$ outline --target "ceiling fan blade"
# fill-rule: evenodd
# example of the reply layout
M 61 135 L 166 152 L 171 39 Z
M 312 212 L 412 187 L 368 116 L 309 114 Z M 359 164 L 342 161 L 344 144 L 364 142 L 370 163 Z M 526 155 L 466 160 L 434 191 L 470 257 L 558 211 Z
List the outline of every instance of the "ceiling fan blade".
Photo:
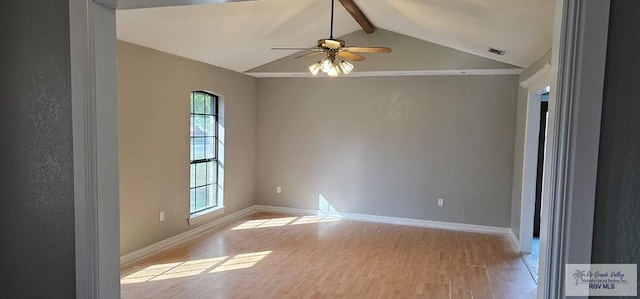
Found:
M 347 47 L 343 48 L 344 51 L 362 53 L 389 53 L 392 51 L 391 48 L 385 47 Z
M 315 51 L 313 52 L 304 54 L 294 57 L 295 59 L 314 55 L 318 54 L 322 54 L 324 52 L 320 51 Z
M 340 57 L 350 60 L 355 61 L 360 61 L 365 59 L 365 57 L 357 54 L 344 51 L 340 51 L 337 55 Z
M 293 51 L 312 50 L 322 50 L 322 49 L 315 47 L 310 48 L 306 47 L 272 47 L 271 50 L 288 50 Z

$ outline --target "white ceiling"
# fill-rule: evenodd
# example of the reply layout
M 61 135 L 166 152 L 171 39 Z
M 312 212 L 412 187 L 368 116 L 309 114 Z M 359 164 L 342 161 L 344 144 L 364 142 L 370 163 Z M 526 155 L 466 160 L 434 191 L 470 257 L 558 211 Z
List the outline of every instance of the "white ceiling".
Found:
M 258 0 L 230 3 L 165 7 L 160 8 L 117 10 L 117 33 L 119 39 L 144 46 L 239 72 L 243 72 L 289 55 L 292 51 L 273 51 L 270 47 L 313 47 L 317 39 L 329 36 L 330 0 Z M 541 56 L 551 47 L 554 0 L 355 0 L 374 26 L 466 52 L 526 68 Z M 338 37 L 360 29 L 359 25 L 351 18 L 337 0 L 335 5 L 334 36 Z M 489 46 L 507 51 L 503 57 L 486 52 Z

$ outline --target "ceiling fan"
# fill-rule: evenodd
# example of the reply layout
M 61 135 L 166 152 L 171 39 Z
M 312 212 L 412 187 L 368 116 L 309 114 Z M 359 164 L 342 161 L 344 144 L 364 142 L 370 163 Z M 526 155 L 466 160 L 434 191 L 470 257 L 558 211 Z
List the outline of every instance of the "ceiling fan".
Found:
M 336 77 L 342 73 L 346 75 L 350 73 L 354 67 L 350 61 L 360 61 L 365 59 L 366 57 L 355 53 L 390 53 L 391 49 L 387 47 L 372 47 L 346 46 L 345 40 L 334 39 L 333 34 L 334 4 L 334 0 L 331 0 L 331 21 L 330 34 L 329 38 L 319 39 L 315 47 L 307 48 L 272 48 L 272 50 L 306 50 L 312 52 L 295 57 L 298 58 L 310 56 L 318 54 L 325 54 L 325 58 L 309 66 L 309 70 L 314 77 L 321 71 L 332 77 Z

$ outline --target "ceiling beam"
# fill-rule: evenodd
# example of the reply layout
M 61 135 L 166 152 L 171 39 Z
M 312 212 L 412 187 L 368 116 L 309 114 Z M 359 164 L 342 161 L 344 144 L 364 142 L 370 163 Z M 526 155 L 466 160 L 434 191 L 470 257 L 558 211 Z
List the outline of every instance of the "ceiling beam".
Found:
M 357 5 L 353 0 L 339 0 L 343 6 L 351 15 L 354 19 L 362 28 L 364 32 L 369 33 L 373 33 L 375 28 L 363 13 Z

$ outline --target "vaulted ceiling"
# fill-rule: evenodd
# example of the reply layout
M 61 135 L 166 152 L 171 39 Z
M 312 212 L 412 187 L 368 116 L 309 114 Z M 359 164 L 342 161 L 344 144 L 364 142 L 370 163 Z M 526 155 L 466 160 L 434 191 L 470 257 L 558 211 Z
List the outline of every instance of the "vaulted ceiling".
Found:
M 331 0 L 257 0 L 252 1 L 121 10 L 117 11 L 117 33 L 119 39 L 162 51 L 240 72 L 245 72 L 290 56 L 294 51 L 273 51 L 271 47 L 314 47 L 317 39 L 329 37 Z M 410 37 L 518 67 L 527 67 L 551 47 L 554 7 L 555 0 L 354 0 L 375 27 Z M 334 35 L 339 37 L 362 29 L 336 0 L 334 27 Z M 490 46 L 507 52 L 502 56 L 492 54 L 487 51 Z M 394 46 L 381 44 L 363 46 Z M 306 68 L 305 63 L 301 63 L 301 70 Z

